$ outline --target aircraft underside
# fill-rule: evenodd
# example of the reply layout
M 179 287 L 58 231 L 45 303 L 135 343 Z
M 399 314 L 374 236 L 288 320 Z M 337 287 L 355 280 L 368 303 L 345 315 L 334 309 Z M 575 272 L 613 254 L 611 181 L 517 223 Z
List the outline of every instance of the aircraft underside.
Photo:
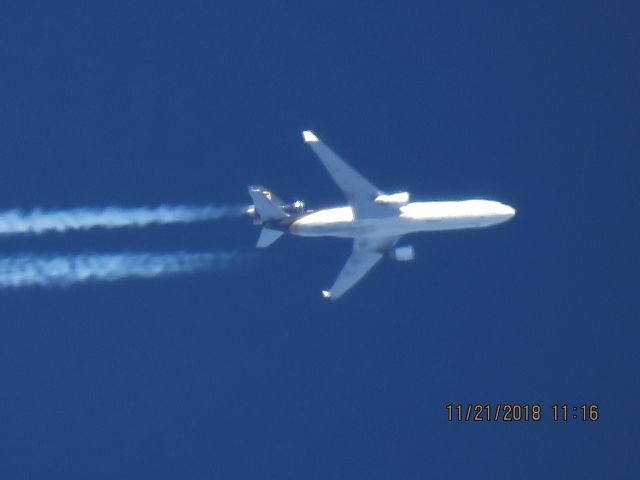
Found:
M 497 215 L 437 216 L 430 217 L 425 215 L 417 218 L 402 214 L 400 210 L 395 216 L 378 218 L 358 219 L 352 213 L 349 220 L 338 219 L 334 220 L 329 219 L 331 212 L 336 212 L 335 217 L 346 216 L 339 213 L 343 208 L 333 209 L 316 212 L 293 222 L 288 229 L 292 234 L 302 236 L 325 236 L 345 238 L 402 236 L 410 233 L 466 229 L 487 227 L 504 221 L 511 217 L 509 213 L 501 217 Z M 314 222 L 314 217 L 319 219 Z M 430 202 L 436 204 L 441 202 Z
M 396 246 L 401 237 L 409 233 L 477 228 L 501 223 L 515 216 L 515 209 L 502 203 L 483 199 L 439 202 L 409 202 L 409 192 L 385 194 L 351 167 L 310 131 L 303 131 L 303 137 L 348 199 L 348 206 L 307 212 L 302 201 L 287 205 L 263 187 L 249 187 L 249 193 L 254 201 L 254 206 L 247 209 L 247 214 L 254 216 L 254 222 L 263 226 L 257 245 L 261 249 L 272 244 L 286 232 L 301 236 L 327 236 L 353 239 L 353 250 L 345 265 L 330 289 L 321 291 L 325 298 L 337 299 L 362 279 L 370 269 L 388 253 L 397 261 L 409 261 L 414 259 L 413 246 Z

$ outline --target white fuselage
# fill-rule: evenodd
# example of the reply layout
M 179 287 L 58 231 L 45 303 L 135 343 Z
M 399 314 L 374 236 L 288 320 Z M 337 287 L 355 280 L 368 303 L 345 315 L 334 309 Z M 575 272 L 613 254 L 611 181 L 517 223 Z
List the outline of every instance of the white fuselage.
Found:
M 499 224 L 515 216 L 515 210 L 511 207 L 496 201 L 482 200 L 414 202 L 398 206 L 395 214 L 378 218 L 358 218 L 350 206 L 320 210 L 307 214 L 295 220 L 290 227 L 291 233 L 302 236 L 325 236 L 350 238 L 399 236 L 416 232 L 450 230 L 484 227 Z

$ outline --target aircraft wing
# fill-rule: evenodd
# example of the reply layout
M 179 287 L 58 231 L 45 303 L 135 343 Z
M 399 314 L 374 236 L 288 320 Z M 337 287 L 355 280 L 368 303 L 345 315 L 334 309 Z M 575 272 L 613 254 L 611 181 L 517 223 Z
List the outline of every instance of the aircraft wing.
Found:
M 354 240 L 352 253 L 331 288 L 322 292 L 323 297 L 334 300 L 340 297 L 363 278 L 366 274 L 400 238 L 398 235 L 393 237 L 365 238 L 359 238 Z
M 382 193 L 381 191 L 349 165 L 317 137 L 313 132 L 307 130 L 303 132 L 304 141 L 311 147 L 335 182 L 344 193 L 351 206 L 359 217 L 366 216 L 383 216 L 389 211 L 382 206 L 374 203 L 375 198 Z

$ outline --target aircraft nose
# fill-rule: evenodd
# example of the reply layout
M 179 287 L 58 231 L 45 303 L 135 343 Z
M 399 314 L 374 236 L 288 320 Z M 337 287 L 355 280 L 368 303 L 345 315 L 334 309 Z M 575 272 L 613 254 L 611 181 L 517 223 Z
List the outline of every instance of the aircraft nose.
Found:
M 508 205 L 504 204 L 500 204 L 500 214 L 506 216 L 508 220 L 516 215 L 516 210 L 512 207 Z

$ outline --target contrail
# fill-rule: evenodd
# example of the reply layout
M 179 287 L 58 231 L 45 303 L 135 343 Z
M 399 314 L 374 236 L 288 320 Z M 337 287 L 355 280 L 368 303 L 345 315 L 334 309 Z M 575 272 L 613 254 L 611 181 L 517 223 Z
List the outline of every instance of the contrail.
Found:
M 63 287 L 78 283 L 103 281 L 107 282 L 130 278 L 154 278 L 200 271 L 225 269 L 238 264 L 247 255 L 235 252 L 201 253 L 180 252 L 164 253 L 137 253 L 127 252 L 110 254 L 46 255 L 24 254 L 0 257 L 0 288 L 13 288 L 34 286 L 47 287 Z
M 247 207 L 237 206 L 205 206 L 161 205 L 153 208 L 149 207 L 126 208 L 113 206 L 102 208 L 76 208 L 65 210 L 45 210 L 37 209 L 26 211 L 17 209 L 0 212 L 0 234 L 16 234 L 33 233 L 38 234 L 49 231 L 63 232 L 70 230 L 81 230 L 94 228 L 141 227 L 154 224 L 187 223 L 212 220 L 228 217 L 236 217 L 242 215 Z

